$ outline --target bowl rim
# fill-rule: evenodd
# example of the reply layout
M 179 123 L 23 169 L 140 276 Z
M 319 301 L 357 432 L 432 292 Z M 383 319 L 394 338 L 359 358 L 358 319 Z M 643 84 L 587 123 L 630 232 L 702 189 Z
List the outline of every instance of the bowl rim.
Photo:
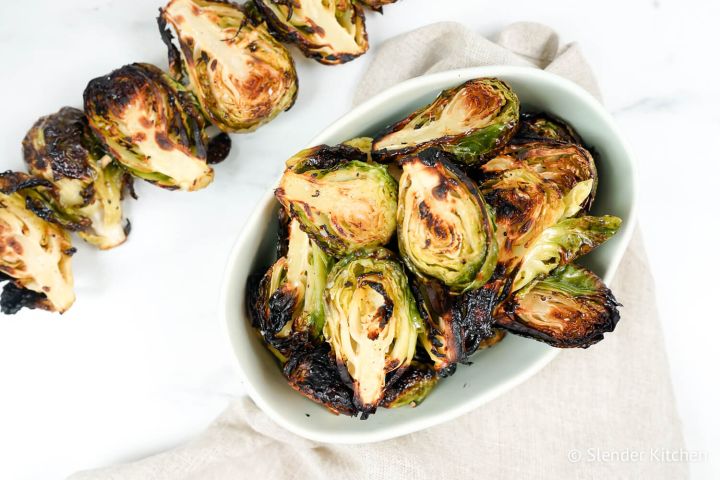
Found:
M 234 242 L 226 263 L 219 296 L 219 316 L 232 349 L 236 367 L 243 385 L 253 402 L 278 425 L 295 434 L 313 441 L 340 444 L 359 444 L 383 441 L 425 429 L 456 418 L 475 409 L 526 381 L 542 369 L 560 353 L 560 349 L 549 347 L 545 353 L 521 372 L 469 399 L 440 412 L 429 414 L 404 423 L 386 426 L 381 430 L 362 432 L 337 432 L 327 433 L 300 426 L 287 420 L 265 401 L 263 396 L 249 379 L 237 354 L 238 345 L 233 336 L 230 322 L 234 321 L 227 313 L 228 302 L 239 303 L 229 288 L 234 276 L 235 264 L 242 259 L 242 248 L 251 232 L 247 225 L 257 224 L 266 211 L 265 207 L 274 200 L 274 190 L 281 177 L 282 172 L 257 203 Z M 513 76 L 524 76 L 547 81 L 572 92 L 604 119 L 612 134 L 618 141 L 628 160 L 633 191 L 627 217 L 623 219 L 624 226 L 617 235 L 621 254 L 613 257 L 609 263 L 603 279 L 607 284 L 611 283 L 632 236 L 637 221 L 638 185 L 637 165 L 633 154 L 611 115 L 598 99 L 573 81 L 550 72 L 535 67 L 498 65 L 463 68 L 422 75 L 401 82 L 366 100 L 335 120 L 312 138 L 307 147 L 311 147 L 323 142 L 325 138 L 331 137 L 346 125 L 357 121 L 392 98 L 414 88 L 459 77 L 461 82 L 471 78 Z M 296 393 L 291 388 L 287 392 Z

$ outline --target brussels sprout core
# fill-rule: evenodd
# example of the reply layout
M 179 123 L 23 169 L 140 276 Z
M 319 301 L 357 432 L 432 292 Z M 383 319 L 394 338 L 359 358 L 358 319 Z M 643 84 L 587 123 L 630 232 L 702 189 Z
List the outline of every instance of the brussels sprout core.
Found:
M 218 0 L 172 0 L 161 12 L 159 22 L 162 34 L 168 46 L 171 63 L 179 80 L 187 73 L 190 88 L 197 97 L 204 114 L 221 129 L 227 132 L 250 131 L 267 122 L 293 105 L 297 92 L 297 78 L 293 61 L 288 51 L 270 35 L 264 23 L 254 24 L 238 5 Z M 182 70 L 172 63 L 180 56 L 172 43 L 170 33 L 164 29 L 165 22 L 171 23 L 177 34 L 183 61 Z
M 443 159 L 441 151 L 426 151 L 417 156 L 403 159 L 403 173 L 400 181 L 397 217 L 399 249 L 409 268 L 419 276 L 437 278 L 457 293 L 480 287 L 490 278 L 496 265 L 497 251 L 492 222 L 486 206 L 474 183 L 450 163 Z
M 324 334 L 331 346 L 342 372 L 346 371 L 352 383 L 357 407 L 365 413 L 371 413 L 382 399 L 388 375 L 402 374 L 414 356 L 418 330 L 421 326 L 421 321 L 401 265 L 393 257 L 392 253 L 382 248 L 376 250 L 359 252 L 348 256 L 339 262 L 330 273 L 324 296 L 326 319 Z

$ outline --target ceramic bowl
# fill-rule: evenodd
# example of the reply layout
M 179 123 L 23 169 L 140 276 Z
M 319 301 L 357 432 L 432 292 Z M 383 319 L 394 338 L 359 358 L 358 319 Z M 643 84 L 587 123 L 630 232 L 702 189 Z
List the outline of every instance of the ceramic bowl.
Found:
M 417 431 L 455 418 L 497 397 L 535 374 L 558 354 L 558 350 L 539 342 L 510 335 L 495 347 L 478 352 L 472 359 L 473 365 L 460 365 L 453 376 L 443 379 L 423 403 L 415 408 L 381 409 L 367 420 L 334 415 L 299 394 L 288 386 L 271 354 L 265 348 L 251 327 L 245 307 L 245 292 L 248 275 L 266 269 L 272 262 L 275 249 L 277 203 L 270 188 L 237 240 L 230 255 L 223 284 L 220 307 L 247 392 L 258 406 L 273 420 L 290 431 L 312 440 L 331 443 L 363 443 L 383 440 Z M 389 89 L 350 111 L 309 142 L 308 146 L 320 144 L 335 144 L 354 137 L 373 134 L 433 100 L 441 90 L 458 85 L 470 79 L 482 77 L 498 77 L 508 82 L 517 93 L 523 107 L 545 111 L 567 120 L 597 153 L 599 184 L 592 214 L 615 214 L 624 220 L 623 227 L 615 237 L 582 260 L 609 284 L 612 279 L 629 241 L 635 219 L 636 174 L 632 158 L 613 119 L 599 102 L 579 86 L 568 80 L 537 69 L 498 66 L 481 67 L 437 73 L 409 80 Z

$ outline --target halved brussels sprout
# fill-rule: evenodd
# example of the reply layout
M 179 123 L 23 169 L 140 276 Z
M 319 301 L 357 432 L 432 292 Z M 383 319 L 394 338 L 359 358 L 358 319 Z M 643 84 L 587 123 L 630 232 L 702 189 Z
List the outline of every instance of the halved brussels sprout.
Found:
M 492 312 L 495 307 L 504 284 L 501 279 L 487 284 L 479 289 L 469 291 L 459 296 L 453 295 L 437 281 L 416 281 L 411 284 L 421 317 L 425 320 L 425 328 L 419 333 L 419 339 L 439 375 L 444 377 L 454 374 L 456 363 L 467 363 L 470 356 L 480 348 L 485 348 L 494 336 Z
M 516 130 L 519 116 L 519 100 L 511 88 L 503 81 L 492 78 L 482 78 L 469 81 L 457 87 L 443 91 L 433 103 L 419 109 L 401 121 L 389 127 L 386 132 L 377 137 L 373 145 L 373 154 L 380 159 L 387 159 L 405 155 L 429 147 L 437 147 L 455 155 L 458 161 L 465 164 L 476 164 L 482 162 L 508 142 Z
M 436 385 L 439 379 L 437 373 L 430 367 L 417 361 L 413 361 L 410 366 L 400 378 L 390 385 L 387 386 L 381 404 L 385 408 L 397 408 L 408 405 L 414 407 L 420 404 L 428 395 Z
M 382 248 L 364 250 L 347 256 L 337 263 L 329 275 L 324 295 L 324 301 L 326 320 L 324 330 L 325 338 L 330 344 L 342 376 L 353 387 L 355 404 L 365 417 L 374 411 L 383 398 L 386 384 L 390 384 L 406 370 L 414 356 L 418 331 L 422 329 L 422 320 L 418 312 L 402 266 L 390 251 Z
M 158 68 L 149 64 L 135 63 L 116 70 L 105 76 L 91 80 L 84 91 L 84 108 L 90 125 L 114 157 L 135 176 L 169 189 L 198 190 L 207 186 L 213 180 L 213 169 L 206 163 L 208 140 L 204 129 L 205 121 L 192 93 Z
M 545 139 L 558 141 L 583 146 L 583 142 L 581 138 L 567 122 L 549 114 L 542 112 L 536 113 L 522 113 L 520 117 L 520 123 L 516 138 L 521 139 Z
M 264 23 L 254 23 L 239 5 L 221 0 L 171 0 L 161 12 L 158 22 L 163 39 L 168 47 L 171 71 L 177 81 L 183 81 L 186 76 L 204 114 L 223 131 L 230 132 L 252 131 L 292 106 L 297 94 L 297 76 L 292 58 L 289 53 L 268 31 Z M 172 34 L 165 28 L 166 22 L 171 24 L 177 33 L 180 50 L 172 43 Z
M 600 217 L 589 216 L 566 219 L 551 227 L 545 229 L 529 247 L 524 255 L 518 271 L 513 282 L 512 291 L 517 291 L 525 286 L 535 279 L 544 276 L 559 266 L 567 264 L 579 257 L 586 254 L 615 235 L 620 227 L 622 220 L 617 217 L 607 215 Z
M 70 258 L 75 251 L 66 232 L 58 226 L 43 220 L 26 208 L 27 203 L 36 188 L 52 188 L 47 180 L 31 177 L 23 173 L 8 171 L 0 175 L 0 272 L 3 278 L 10 281 L 5 287 L 0 302 L 3 313 L 13 314 L 23 307 L 44 309 L 61 313 L 65 312 L 74 302 L 75 298 Z
M 505 271 L 512 270 L 523 256 L 528 247 L 543 230 L 556 224 L 562 217 L 566 209 L 561 191 L 555 184 L 544 179 L 528 168 L 519 168 L 504 171 L 499 175 L 486 180 L 481 185 L 481 190 L 486 200 L 495 209 L 496 235 L 499 249 L 498 261 Z
M 352 0 L 255 0 L 256 5 L 268 21 L 269 25 L 284 39 L 295 43 L 306 56 L 322 63 L 332 65 L 348 62 L 365 53 L 369 49 L 363 9 Z
M 268 346 L 281 362 L 285 363 L 294 350 L 309 343 L 317 343 L 322 333 L 324 322 L 323 301 L 322 297 L 331 260 L 300 228 L 298 222 L 293 220 L 290 224 L 286 257 L 280 258 L 268 271 L 258 283 L 249 285 L 248 305 L 253 324 L 260 332 Z
M 560 348 L 580 347 L 585 348 L 603 339 L 604 333 L 613 331 L 620 318 L 617 308 L 619 306 L 612 293 L 595 274 L 588 270 L 573 264 L 568 264 L 557 269 L 549 276 L 524 288 L 499 307 L 496 313 L 496 325 L 516 334 L 533 338 Z
M 283 372 L 292 388 L 311 400 L 322 405 L 335 414 L 343 414 L 351 416 L 357 415 L 358 411 L 353 401 L 353 391 L 343 383 L 335 360 L 327 343 L 322 343 L 315 346 L 294 352 L 283 368 Z
M 497 245 L 494 234 L 493 221 L 483 198 L 474 182 L 444 157 L 444 152 L 432 149 L 402 159 L 403 174 L 400 180 L 397 215 L 398 239 L 399 250 L 409 269 L 418 276 L 425 279 L 429 277 L 440 280 L 453 291 L 459 293 L 480 287 L 489 279 L 495 269 L 497 258 Z
M 121 244 L 126 240 L 131 225 L 123 217 L 121 200 L 125 188 L 132 179 L 104 150 L 89 128 L 86 117 L 82 111 L 71 107 L 64 107 L 56 113 L 40 118 L 27 133 L 23 141 L 23 154 L 29 173 L 44 178 L 55 186 L 52 197 L 55 208 L 61 211 L 65 217 L 72 217 L 76 219 L 75 225 L 70 225 L 57 218 L 53 221 L 69 228 L 79 227 L 78 235 L 86 241 L 102 249 L 108 249 Z
M 332 147 L 322 145 L 301 151 L 287 161 L 287 168 L 275 193 L 278 200 L 300 223 L 302 229 L 322 247 L 337 256 L 364 248 L 383 245 L 389 241 L 395 230 L 395 216 L 397 208 L 397 183 L 389 174 L 386 166 L 365 162 L 366 155 L 359 150 L 343 145 Z
M 588 211 L 594 198 L 597 186 L 597 171 L 592 155 L 585 149 L 578 145 L 546 140 L 517 141 L 507 146 L 494 158 L 481 167 L 482 171 L 486 174 L 497 174 L 511 169 L 526 168 L 537 174 L 543 179 L 551 181 L 557 185 L 563 195 L 567 208 L 565 217 L 573 216 L 582 210 Z

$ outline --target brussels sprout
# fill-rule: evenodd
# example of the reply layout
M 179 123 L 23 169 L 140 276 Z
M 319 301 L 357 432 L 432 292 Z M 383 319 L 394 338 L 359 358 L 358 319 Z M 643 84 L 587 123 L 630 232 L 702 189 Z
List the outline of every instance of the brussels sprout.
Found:
M 385 408 L 396 408 L 408 405 L 414 408 L 422 402 L 436 385 L 439 379 L 438 375 L 431 367 L 419 362 L 413 361 L 408 369 L 400 378 L 390 385 L 387 386 L 381 404 Z
M 324 406 L 333 413 L 354 416 L 359 412 L 353 402 L 353 391 L 343 383 L 337 366 L 327 343 L 322 343 L 308 349 L 295 351 L 282 370 L 291 387 L 311 400 Z
M 584 145 L 581 138 L 567 122 L 544 112 L 538 113 L 522 113 L 520 117 L 520 123 L 518 131 L 515 138 L 520 139 L 543 139 L 552 140 L 579 145 L 580 146 Z
M 40 118 L 29 131 L 23 141 L 23 155 L 29 171 L 32 175 L 44 178 L 55 186 L 53 198 L 54 207 L 68 217 L 73 217 L 77 220 L 72 226 L 55 217 L 55 222 L 69 228 L 79 227 L 78 236 L 104 250 L 123 244 L 130 229 L 129 223 L 123 217 L 121 202 L 124 188 L 132 179 L 104 150 L 91 131 L 83 111 L 70 107 L 64 107 L 56 113 Z
M 289 53 L 268 31 L 264 23 L 255 24 L 238 5 L 221 0 L 171 0 L 161 12 L 158 22 L 163 39 L 168 47 L 171 70 L 177 80 L 182 81 L 186 75 L 189 87 L 197 97 L 204 114 L 223 131 L 230 132 L 252 131 L 292 106 L 297 94 L 297 76 L 292 58 Z M 166 22 L 171 24 L 177 34 L 180 47 L 179 51 L 172 42 L 172 34 L 166 27 Z
M 295 43 L 306 56 L 322 63 L 331 65 L 345 63 L 365 53 L 369 49 L 364 14 L 361 7 L 352 0 L 255 0 L 255 4 L 267 19 L 269 24 L 283 39 Z
M 366 155 L 359 150 L 343 145 L 332 147 L 322 145 L 301 151 L 287 161 L 287 168 L 275 193 L 278 200 L 300 223 L 302 229 L 322 247 L 332 254 L 340 255 L 364 248 L 382 245 L 389 241 L 395 230 L 395 216 L 397 208 L 397 183 L 389 174 L 386 166 L 364 162 Z
M 250 284 L 248 303 L 254 327 L 259 330 L 272 352 L 284 363 L 294 350 L 309 343 L 317 342 L 321 336 L 324 322 L 323 303 L 323 293 L 331 260 L 300 228 L 297 221 L 292 221 L 289 226 L 289 237 L 286 257 L 282 257 L 271 267 L 258 284 Z
M 543 179 L 551 181 L 557 185 L 563 195 L 566 206 L 566 217 L 573 216 L 582 210 L 588 211 L 594 198 L 597 185 L 597 172 L 592 155 L 581 146 L 548 140 L 531 140 L 514 143 L 506 147 L 494 158 L 482 166 L 481 170 L 486 174 L 497 174 L 511 169 L 526 168 L 537 174 Z
M 342 375 L 353 388 L 355 404 L 364 416 L 373 413 L 383 397 L 385 386 L 400 377 L 410 364 L 414 356 L 418 330 L 422 329 L 422 320 L 418 312 L 402 266 L 390 251 L 382 248 L 364 250 L 347 256 L 335 265 L 329 275 L 324 297 L 326 320 L 324 330 L 325 338 L 330 344 Z
M 409 269 L 422 278 L 432 277 L 441 281 L 453 291 L 459 293 L 480 287 L 489 279 L 495 269 L 497 258 L 497 245 L 494 234 L 493 221 L 483 198 L 480 194 L 476 185 L 446 158 L 443 152 L 431 149 L 402 159 L 403 172 L 400 182 L 398 198 L 397 223 L 399 250 Z
M 440 148 L 455 155 L 458 161 L 465 164 L 476 164 L 485 161 L 495 152 L 507 143 L 516 130 L 519 116 L 519 102 L 517 96 L 507 84 L 500 80 L 492 78 L 482 78 L 469 81 L 457 87 L 443 91 L 433 103 L 419 109 L 401 121 L 389 127 L 386 132 L 377 137 L 373 145 L 374 155 L 380 159 L 387 159 L 405 155 L 432 146 Z
M 169 189 L 198 190 L 208 185 L 213 180 L 213 169 L 206 163 L 208 139 L 204 130 L 205 120 L 191 92 L 153 65 L 136 63 L 116 70 L 105 76 L 91 80 L 84 91 L 84 107 L 90 126 L 103 141 L 111 154 L 135 176 Z
M 523 258 L 513 282 L 512 291 L 517 291 L 535 279 L 546 275 L 557 267 L 571 262 L 576 258 L 588 253 L 598 246 L 614 236 L 620 227 L 622 220 L 617 217 L 607 215 L 600 217 L 588 216 L 563 220 L 557 224 L 544 230 L 529 247 Z
M 21 307 L 40 308 L 61 313 L 65 312 L 74 303 L 73 281 L 70 258 L 75 251 L 71 244 L 68 234 L 61 228 L 38 217 L 26 208 L 28 200 L 32 201 L 31 193 L 36 193 L 36 188 L 52 188 L 46 180 L 28 176 L 27 174 L 8 171 L 0 175 L 0 271 L 3 280 L 9 280 L 4 289 L 0 302 L 2 312 L 8 314 L 16 313 Z
M 585 348 L 603 339 L 604 333 L 613 331 L 620 318 L 617 308 L 619 306 L 612 293 L 595 274 L 588 270 L 573 264 L 568 264 L 557 269 L 549 276 L 544 279 L 528 285 L 499 307 L 496 313 L 496 325 L 516 334 L 533 338 L 560 348 L 579 347 Z
M 425 328 L 420 332 L 419 339 L 439 375 L 444 377 L 454 374 L 456 363 L 467 363 L 470 356 L 489 342 L 495 335 L 492 314 L 505 282 L 498 280 L 487 284 L 479 289 L 469 291 L 459 296 L 453 295 L 437 281 L 413 282 L 412 287 L 419 309 L 420 314 L 425 322 Z
M 515 267 L 532 241 L 545 229 L 556 224 L 562 217 L 565 210 L 562 194 L 557 185 L 544 179 L 528 168 L 518 168 L 504 171 L 499 175 L 486 180 L 481 184 L 481 190 L 488 203 L 495 209 L 496 235 L 499 249 L 498 262 L 506 272 Z

